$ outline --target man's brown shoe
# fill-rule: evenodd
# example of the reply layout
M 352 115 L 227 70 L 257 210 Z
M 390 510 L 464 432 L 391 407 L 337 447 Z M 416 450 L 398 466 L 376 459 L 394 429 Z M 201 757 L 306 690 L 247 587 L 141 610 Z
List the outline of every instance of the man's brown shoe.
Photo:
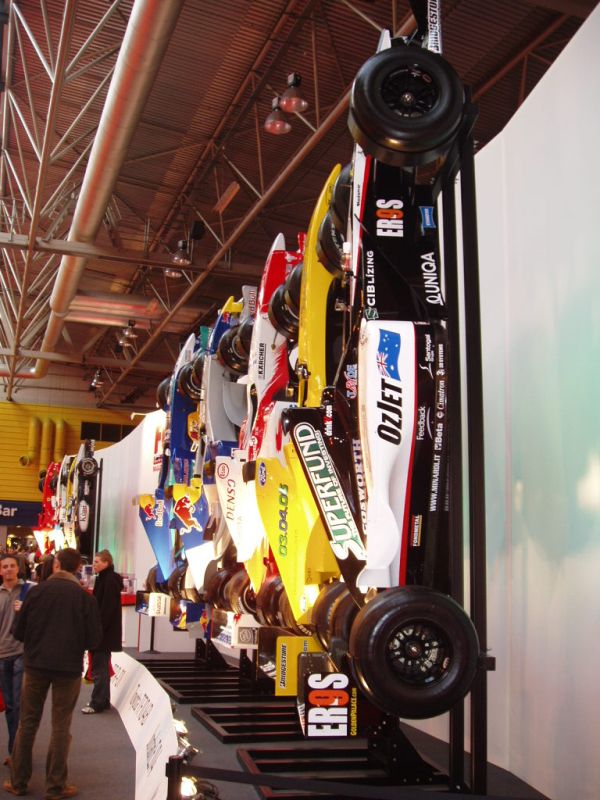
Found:
M 3 784 L 3 789 L 7 792 L 13 795 L 19 796 L 23 796 L 29 793 L 28 792 L 27 788 L 17 788 L 13 786 L 11 780 L 6 780 Z
M 62 790 L 57 794 L 46 794 L 46 800 L 63 800 L 63 798 L 70 798 L 76 796 L 78 793 L 78 789 L 75 785 L 69 784 L 64 786 Z

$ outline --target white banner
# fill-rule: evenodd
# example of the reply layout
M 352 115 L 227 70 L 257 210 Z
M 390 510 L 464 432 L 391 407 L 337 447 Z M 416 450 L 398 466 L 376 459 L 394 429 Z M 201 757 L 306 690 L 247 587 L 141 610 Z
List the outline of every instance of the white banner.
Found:
M 135 800 L 164 800 L 167 794 L 167 781 L 165 769 L 169 756 L 177 754 L 178 746 L 169 697 L 146 668 L 126 653 L 112 653 L 112 663 L 115 674 L 111 680 L 111 701 L 119 713 L 136 753 L 136 777 Z

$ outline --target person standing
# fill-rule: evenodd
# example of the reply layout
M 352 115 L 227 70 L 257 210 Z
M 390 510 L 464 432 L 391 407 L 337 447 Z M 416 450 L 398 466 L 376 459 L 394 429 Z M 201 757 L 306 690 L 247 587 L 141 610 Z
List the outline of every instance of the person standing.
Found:
M 80 691 L 84 651 L 96 647 L 102 635 L 97 601 L 82 588 L 75 574 L 81 563 L 81 555 L 75 549 L 67 548 L 57 553 L 53 565 L 53 573 L 49 579 L 33 587 L 28 593 L 13 626 L 13 636 L 24 644 L 24 675 L 20 722 L 14 744 L 11 762 L 11 779 L 4 782 L 3 789 L 13 795 L 25 795 L 32 772 L 32 751 L 48 692 L 52 686 L 52 730 L 46 762 L 46 800 L 53 800 L 74 797 L 78 792 L 76 787 L 67 783 L 68 771 L 67 761 L 71 739 L 70 728 L 72 716 Z
M 89 704 L 82 709 L 83 714 L 94 714 L 99 713 L 110 707 L 110 652 L 120 652 L 122 648 L 122 621 L 121 592 L 123 588 L 123 579 L 115 570 L 111 553 L 105 549 L 96 554 L 93 565 L 96 576 L 93 592 L 99 607 L 103 633 L 101 643 L 90 652 L 91 664 L 91 676 L 94 684 Z
M 3 554 L 0 561 L 0 574 L 2 581 L 0 588 L 0 688 L 4 697 L 6 720 L 8 731 L 8 753 L 11 754 L 19 721 L 21 690 L 23 677 L 23 644 L 14 638 L 11 632 L 15 617 L 20 608 L 29 585 L 19 578 L 19 562 L 13 554 Z M 8 758 L 4 763 L 9 763 Z

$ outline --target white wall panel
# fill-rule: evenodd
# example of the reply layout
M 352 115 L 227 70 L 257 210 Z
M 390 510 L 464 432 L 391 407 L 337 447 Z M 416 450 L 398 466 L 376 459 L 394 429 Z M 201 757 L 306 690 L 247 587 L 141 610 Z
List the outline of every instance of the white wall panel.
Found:
M 106 548 L 113 554 L 117 571 L 136 574 L 140 590 L 149 570 L 156 562 L 153 552 L 139 517 L 138 498 L 140 494 L 153 492 L 157 486 L 158 474 L 153 465 L 154 444 L 157 431 L 164 427 L 165 412 L 157 411 L 150 414 L 122 441 L 98 452 L 97 457 L 102 463 L 102 493 L 99 532 L 99 549 Z M 195 642 L 184 633 L 174 632 L 167 618 L 156 618 L 155 648 L 161 651 L 192 651 Z M 140 622 L 140 650 L 147 650 L 150 645 L 150 620 L 142 615 Z
M 516 774 L 554 800 L 596 800 L 600 795 L 600 679 L 600 426 L 598 399 L 600 395 L 600 158 L 600 9 L 596 9 L 500 135 L 476 156 L 479 228 L 485 420 L 489 644 L 497 661 L 497 671 L 489 675 L 489 759 Z M 447 736 L 446 717 L 418 725 L 436 736 Z

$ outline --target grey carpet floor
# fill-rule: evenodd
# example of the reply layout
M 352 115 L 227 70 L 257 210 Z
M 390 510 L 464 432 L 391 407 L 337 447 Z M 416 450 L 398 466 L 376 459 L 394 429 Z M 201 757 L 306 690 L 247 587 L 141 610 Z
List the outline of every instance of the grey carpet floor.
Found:
M 72 724 L 72 742 L 69 763 L 69 781 L 78 785 L 82 800 L 135 800 L 135 753 L 117 711 L 113 709 L 98 715 L 82 715 L 79 710 L 88 702 L 92 688 L 84 683 Z M 175 716 L 186 721 L 191 743 L 200 750 L 193 762 L 196 766 L 202 764 L 223 769 L 240 771 L 236 753 L 239 747 L 252 747 L 251 745 L 221 744 L 191 713 L 192 705 L 180 704 L 175 711 Z M 45 760 L 50 731 L 50 704 L 48 700 L 34 748 L 34 771 L 30 786 L 32 800 L 44 797 Z M 489 765 L 489 793 L 512 797 L 544 800 L 543 796 L 505 771 Z M 420 751 L 435 764 L 444 765 L 447 761 L 447 745 L 410 728 L 404 729 Z M 237 784 L 218 782 L 217 786 L 220 800 L 258 800 L 254 788 Z M 7 748 L 7 734 L 5 722 L 0 713 L 0 763 Z M 295 743 L 301 749 L 315 746 L 309 741 Z M 8 769 L 0 767 L 2 781 L 10 775 Z M 272 742 L 274 747 L 289 747 L 293 744 Z M 0 798 L 11 796 L 2 790 L 0 781 Z M 258 747 L 269 747 L 266 743 Z
M 135 752 L 117 711 L 113 709 L 98 715 L 83 715 L 79 710 L 87 703 L 91 693 L 91 686 L 83 684 L 79 700 L 73 718 L 71 729 L 72 738 L 69 762 L 69 782 L 74 784 L 80 789 L 80 796 L 86 800 L 133 800 L 135 793 Z M 50 733 L 51 702 L 48 698 L 34 747 L 33 756 L 33 773 L 28 797 L 33 799 L 45 797 L 45 762 Z M 7 745 L 7 733 L 4 715 L 0 713 L 0 751 L 3 760 Z M 0 798 L 11 796 L 1 789 L 1 785 L 10 775 L 7 767 L 1 767 L 2 781 L 0 785 Z

